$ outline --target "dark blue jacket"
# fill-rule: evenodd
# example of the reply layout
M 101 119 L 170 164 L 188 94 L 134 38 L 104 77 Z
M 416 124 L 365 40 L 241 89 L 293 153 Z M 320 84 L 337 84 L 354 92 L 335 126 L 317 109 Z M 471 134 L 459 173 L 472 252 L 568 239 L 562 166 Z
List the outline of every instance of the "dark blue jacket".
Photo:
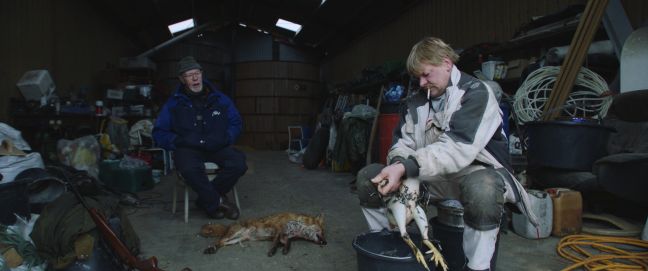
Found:
M 184 147 L 210 151 L 216 151 L 233 144 L 241 133 L 242 120 L 238 111 L 230 98 L 216 89 L 215 85 L 203 79 L 203 86 L 210 89 L 204 106 L 202 110 L 193 105 L 188 95 L 184 93 L 184 85 L 180 83 L 172 97 L 168 100 L 159 113 L 153 131 L 153 137 L 157 146 L 173 151 L 177 147 Z

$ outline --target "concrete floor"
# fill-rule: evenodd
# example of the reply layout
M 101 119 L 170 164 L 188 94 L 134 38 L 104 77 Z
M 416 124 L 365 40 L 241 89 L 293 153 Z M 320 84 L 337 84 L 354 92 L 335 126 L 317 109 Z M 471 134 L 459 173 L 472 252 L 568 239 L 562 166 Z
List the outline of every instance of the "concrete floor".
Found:
M 270 246 L 271 242 L 249 242 L 220 249 L 216 254 L 206 255 L 201 252 L 214 240 L 196 235 L 201 226 L 207 223 L 232 223 L 228 220 L 210 220 L 191 203 L 189 223 L 184 223 L 181 209 L 174 216 L 171 212 L 172 190 L 176 176 L 164 176 L 159 184 L 152 190 L 139 193 L 142 202 L 141 206 L 130 211 L 131 221 L 141 240 L 142 256 L 157 256 L 161 269 L 175 271 L 188 267 L 195 271 L 210 270 L 306 270 L 310 271 L 325 270 L 345 271 L 358 270 L 355 251 L 351 244 L 355 236 L 367 230 L 356 195 L 349 192 L 348 182 L 353 178 L 349 173 L 334 173 L 325 169 L 307 170 L 288 161 L 286 153 L 279 151 L 247 151 L 249 171 L 237 184 L 241 205 L 241 219 L 255 218 L 279 212 L 298 212 L 316 215 L 321 213 L 325 216 L 327 245 L 321 246 L 305 241 L 295 241 L 288 256 L 279 252 L 273 257 L 267 257 L 266 253 Z M 569 262 L 559 257 L 555 251 L 559 239 L 553 237 L 541 240 L 528 240 L 510 231 L 501 237 L 496 270 L 558 270 L 568 266 Z M 190 193 L 193 200 L 196 194 Z

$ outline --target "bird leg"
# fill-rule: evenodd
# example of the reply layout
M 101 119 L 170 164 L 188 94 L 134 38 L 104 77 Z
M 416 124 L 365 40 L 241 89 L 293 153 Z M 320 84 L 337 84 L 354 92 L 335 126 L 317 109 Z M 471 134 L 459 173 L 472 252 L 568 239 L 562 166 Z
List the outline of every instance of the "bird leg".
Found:
M 412 250 L 414 254 L 416 259 L 425 269 L 429 271 L 429 268 L 423 254 L 421 252 L 418 248 L 413 242 L 407 233 L 406 235 L 402 237 L 405 242 Z
M 399 191 L 386 199 L 386 204 L 388 208 L 388 217 L 392 223 L 397 225 L 401 235 L 406 244 L 411 248 L 417 261 L 429 271 L 429 268 L 423 254 L 413 242 L 406 231 L 406 225 L 412 220 L 414 213 L 412 210 L 416 210 L 416 201 L 418 198 L 419 186 L 419 181 L 415 179 L 406 179 L 399 189 Z M 427 229 L 426 232 L 424 236 L 427 236 Z
M 429 271 L 429 268 L 423 254 L 414 243 L 411 239 L 409 235 L 406 230 L 406 217 L 401 214 L 407 214 L 408 209 L 405 205 L 398 202 L 399 203 L 394 203 L 390 209 L 394 215 L 394 219 L 396 220 L 401 236 L 404 241 L 411 249 L 416 259 L 425 269 Z
M 448 269 L 447 265 L 443 256 L 440 252 L 429 240 L 428 236 L 429 226 L 427 216 L 424 211 L 422 207 L 417 204 L 418 200 L 410 207 L 412 214 L 413 218 L 418 227 L 422 237 L 422 243 L 430 249 L 425 253 L 433 255 L 431 258 L 435 265 L 436 266 L 441 266 L 444 271 L 447 271 Z M 410 179 L 417 182 L 411 186 L 415 186 L 417 189 L 416 195 L 418 196 L 419 181 L 414 179 Z
M 444 271 L 448 271 L 448 268 L 444 258 L 440 251 L 429 241 L 428 234 L 428 230 L 429 226 L 426 214 L 421 206 L 417 205 L 413 207 L 413 218 L 417 225 L 420 231 L 422 238 L 422 243 L 430 249 L 424 254 L 431 254 L 432 256 L 431 258 L 435 265 L 436 266 L 441 266 Z
M 447 271 L 448 267 L 446 262 L 443 256 L 439 250 L 435 247 L 433 243 L 428 240 L 422 240 L 423 244 L 427 246 L 430 250 L 425 253 L 428 254 L 432 254 L 431 258 L 434 263 L 436 266 L 440 266 L 444 270 L 442 271 Z

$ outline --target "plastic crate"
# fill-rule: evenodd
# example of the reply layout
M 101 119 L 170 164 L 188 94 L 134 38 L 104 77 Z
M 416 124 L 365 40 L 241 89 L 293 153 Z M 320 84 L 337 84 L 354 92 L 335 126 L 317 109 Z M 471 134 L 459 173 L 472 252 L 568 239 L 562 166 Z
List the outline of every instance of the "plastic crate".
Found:
M 119 191 L 132 193 L 140 191 L 152 189 L 154 185 L 152 177 L 152 171 L 150 167 L 124 168 L 119 167 L 120 160 L 105 160 L 100 163 L 99 170 L 99 179 L 108 186 Z

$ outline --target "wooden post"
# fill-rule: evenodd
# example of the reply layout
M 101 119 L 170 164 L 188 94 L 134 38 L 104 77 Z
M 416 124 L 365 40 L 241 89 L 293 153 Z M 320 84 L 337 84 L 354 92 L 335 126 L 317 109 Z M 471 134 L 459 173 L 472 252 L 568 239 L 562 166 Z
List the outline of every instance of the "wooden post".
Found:
M 373 121 L 372 127 L 369 139 L 369 144 L 367 149 L 366 164 L 367 165 L 371 164 L 372 152 L 372 148 L 378 124 L 378 120 L 380 113 L 380 109 L 382 101 L 382 97 L 384 92 L 385 87 L 382 85 L 380 90 L 378 100 L 376 107 L 376 111 L 377 111 L 376 115 Z

